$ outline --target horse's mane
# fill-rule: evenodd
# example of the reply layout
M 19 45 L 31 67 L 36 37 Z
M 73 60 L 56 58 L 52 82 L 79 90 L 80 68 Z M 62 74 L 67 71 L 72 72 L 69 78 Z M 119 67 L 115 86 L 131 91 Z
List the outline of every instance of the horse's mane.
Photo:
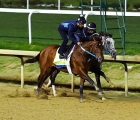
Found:
M 96 39 L 94 40 L 101 42 L 101 38 L 98 36 L 92 36 Z M 95 41 L 92 39 L 88 39 L 90 40 L 83 41 L 82 44 L 86 44 L 92 41 Z
M 110 33 L 108 33 L 101 31 L 99 33 L 100 36 L 107 36 L 112 38 L 112 34 Z
M 97 36 L 93 36 L 97 41 L 101 41 L 101 37 L 96 35 Z

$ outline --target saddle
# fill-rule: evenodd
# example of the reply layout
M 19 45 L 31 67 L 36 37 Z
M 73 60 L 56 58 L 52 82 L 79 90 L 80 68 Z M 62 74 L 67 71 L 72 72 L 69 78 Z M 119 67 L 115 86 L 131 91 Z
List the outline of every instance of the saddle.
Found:
M 69 54 L 70 53 L 72 49 L 75 44 L 76 43 L 71 43 L 71 44 L 66 46 L 66 52 L 64 53 L 65 55 L 65 59 L 67 59 Z

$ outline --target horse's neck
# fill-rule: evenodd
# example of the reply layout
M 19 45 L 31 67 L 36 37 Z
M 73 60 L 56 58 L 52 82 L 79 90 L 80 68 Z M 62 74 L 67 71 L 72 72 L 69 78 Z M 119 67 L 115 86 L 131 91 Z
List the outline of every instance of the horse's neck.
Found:
M 94 42 L 95 41 L 87 41 L 83 43 L 82 47 L 86 49 L 86 50 L 90 50 L 93 44 L 90 44 Z
M 84 50 L 88 51 L 89 52 L 92 53 L 92 49 L 93 49 L 94 45 L 93 45 L 94 43 L 93 43 L 94 41 L 86 41 L 86 42 L 83 42 L 83 44 L 81 45 L 81 47 L 77 46 L 77 50 L 76 51 L 79 51 L 80 54 L 83 54 L 83 55 L 85 59 L 90 59 L 91 57 L 93 57 L 86 52 Z M 83 50 L 83 49 L 85 49 Z M 93 54 L 94 54 L 94 53 Z

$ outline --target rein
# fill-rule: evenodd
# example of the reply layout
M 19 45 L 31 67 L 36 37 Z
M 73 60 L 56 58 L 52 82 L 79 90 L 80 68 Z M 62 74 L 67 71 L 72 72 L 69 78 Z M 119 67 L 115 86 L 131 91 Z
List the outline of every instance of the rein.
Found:
M 96 58 L 97 58 L 96 54 L 94 54 L 89 51 L 88 51 L 85 49 L 80 45 L 79 45 L 82 50 L 88 54 Z M 91 36 L 98 35 L 100 34 L 97 33 L 95 33 Z
M 80 45 L 79 45 L 83 51 L 96 58 L 97 58 L 96 54 L 94 54 L 90 52 L 85 49 Z

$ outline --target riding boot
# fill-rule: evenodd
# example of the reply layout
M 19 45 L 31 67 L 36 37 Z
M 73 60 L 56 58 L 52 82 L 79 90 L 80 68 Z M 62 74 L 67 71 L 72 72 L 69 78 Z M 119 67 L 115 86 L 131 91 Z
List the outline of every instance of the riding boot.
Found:
M 59 59 L 65 59 L 65 54 L 64 53 L 59 55 Z

